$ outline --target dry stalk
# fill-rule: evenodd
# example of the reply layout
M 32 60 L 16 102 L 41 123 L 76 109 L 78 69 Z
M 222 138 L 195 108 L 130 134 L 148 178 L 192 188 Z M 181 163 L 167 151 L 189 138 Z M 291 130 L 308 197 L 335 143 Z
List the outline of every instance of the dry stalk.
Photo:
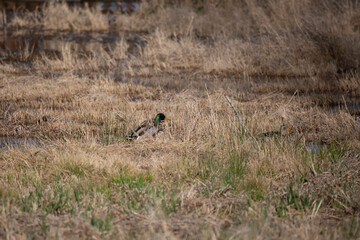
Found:
M 232 102 L 228 96 L 225 96 L 230 105 L 233 109 L 240 123 L 243 130 L 246 135 L 250 140 L 254 147 L 257 147 L 260 151 L 260 147 L 259 144 L 256 139 L 252 136 L 251 135 L 247 130 L 242 120 L 240 115 L 236 109 Z

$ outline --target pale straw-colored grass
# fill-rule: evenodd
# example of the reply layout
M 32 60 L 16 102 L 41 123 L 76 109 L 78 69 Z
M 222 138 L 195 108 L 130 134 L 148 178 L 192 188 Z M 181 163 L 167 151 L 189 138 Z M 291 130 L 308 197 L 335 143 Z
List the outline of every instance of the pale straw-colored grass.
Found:
M 263 3 L 244 1 L 207 2 L 199 13 L 190 1 L 165 7 L 160 1 L 157 6 L 150 2 L 132 15 L 118 17 L 116 24 L 119 29 L 149 32 L 142 38 L 147 42 L 132 53 L 128 52 L 129 42 L 124 38 L 109 51 L 100 45 L 92 46 L 86 54 L 79 54 L 72 43 L 61 45 L 58 57 L 43 56 L 27 64 L 3 63 L 0 67 L 0 137 L 39 139 L 41 145 L 0 149 L 0 237 L 12 239 L 25 238 L 40 238 L 169 239 L 227 239 L 232 238 L 257 239 L 328 239 L 359 238 L 359 218 L 359 124 L 346 108 L 335 112 L 329 112 L 324 97 L 346 92 L 354 99 L 358 94 L 357 53 L 349 51 L 357 48 L 357 44 L 347 45 L 357 37 L 350 29 L 348 16 L 357 7 L 340 3 L 343 13 L 335 8 L 334 2 L 270 1 Z M 64 4 L 50 5 L 46 7 L 41 21 L 45 28 L 56 30 L 102 30 L 109 27 L 99 10 L 71 8 Z M 144 119 L 153 118 L 161 111 L 170 119 L 157 137 L 131 142 L 125 136 Z M 230 97 L 251 136 L 244 134 L 231 106 L 224 97 Z M 271 137 L 263 137 L 262 133 L 279 130 L 282 126 L 293 129 Z M 295 76 L 299 78 L 250 78 L 251 75 Z M 68 14 L 61 22 L 56 12 L 60 9 Z M 319 145 L 323 149 L 312 154 L 311 143 Z M 321 21 L 325 21 L 325 31 L 318 30 Z M 341 67 L 346 73 L 337 75 Z M 334 37 L 332 30 L 340 36 Z

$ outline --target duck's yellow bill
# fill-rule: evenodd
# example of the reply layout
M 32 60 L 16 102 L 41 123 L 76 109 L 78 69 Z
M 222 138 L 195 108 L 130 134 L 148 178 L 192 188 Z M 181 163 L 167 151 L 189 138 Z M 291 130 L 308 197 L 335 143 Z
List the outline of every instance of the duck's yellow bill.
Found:
M 172 120 L 170 119 L 166 117 L 165 116 L 165 120 Z

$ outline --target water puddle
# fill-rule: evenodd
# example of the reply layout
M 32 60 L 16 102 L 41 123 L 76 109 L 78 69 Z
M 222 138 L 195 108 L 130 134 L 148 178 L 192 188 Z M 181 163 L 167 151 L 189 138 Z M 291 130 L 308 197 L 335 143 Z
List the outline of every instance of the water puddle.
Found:
M 75 33 L 42 31 L 41 28 L 37 30 L 32 30 L 19 32 L 17 31 L 4 30 L 0 32 L 0 60 L 7 62 L 29 62 L 44 55 L 49 57 L 60 56 L 65 46 L 70 47 L 71 51 L 77 54 L 89 55 L 100 49 L 105 49 L 106 51 L 110 51 L 117 45 L 115 44 L 123 39 L 128 43 L 128 54 L 136 55 L 136 50 L 146 45 L 146 41 L 142 39 L 142 35 L 138 33 L 101 32 L 85 32 Z
M 102 12 L 107 13 L 113 13 L 117 12 L 126 13 L 131 13 L 135 11 L 139 8 L 139 3 L 136 1 L 105 1 L 83 0 L 65 0 L 69 5 L 82 6 L 87 5 L 92 8 L 99 8 Z M 49 2 L 49 0 L 36 0 L 24 1 L 4 0 L 0 2 L 0 10 L 12 11 L 14 8 L 18 11 L 24 10 L 33 11 L 40 9 L 43 4 Z
M 346 102 L 341 102 L 337 104 L 333 104 L 333 105 L 329 107 L 329 113 L 336 113 L 340 111 L 344 111 L 348 112 L 352 115 L 356 116 L 360 116 L 360 99 L 358 98 L 350 98 L 352 99 L 347 99 Z
M 70 48 L 73 53 L 78 54 L 92 54 L 100 49 L 104 49 L 109 52 L 115 47 L 117 42 L 123 40 L 127 41 L 129 54 L 135 55 L 140 47 L 146 46 L 146 41 L 142 39 L 142 34 L 138 33 L 120 32 L 112 27 L 107 31 L 82 31 L 78 32 L 64 31 L 48 31 L 44 30 L 40 27 L 32 28 L 22 28 L 18 29 L 12 28 L 7 28 L 7 23 L 0 28 L 0 61 L 11 62 L 24 62 L 29 63 L 39 57 L 45 56 L 49 57 L 60 56 L 65 46 Z M 82 6 L 87 5 L 90 7 L 98 8 L 109 17 L 109 21 L 124 13 L 128 14 L 139 9 L 139 1 L 102 1 L 80 0 L 65 0 L 70 5 Z M 34 11 L 48 1 L 8 1 L 0 1 L 0 10 L 5 12 L 6 19 L 10 19 L 5 22 L 11 22 L 11 17 L 15 8 L 18 12 L 24 11 Z
M 126 1 L 118 2 L 115 1 L 111 2 L 100 2 L 96 3 L 92 2 L 89 2 L 87 3 L 91 5 L 89 6 L 95 7 L 99 6 L 102 12 L 113 12 L 120 11 L 123 13 L 131 13 L 137 10 L 139 6 L 139 4 L 135 2 L 128 2 L 130 1 L 124 2 Z
M 324 144 L 319 143 L 315 142 L 313 142 L 306 144 L 306 146 L 307 150 L 311 153 L 318 153 L 322 151 L 322 150 L 326 150 L 327 148 L 328 147 Z
M 38 147 L 42 147 L 42 146 L 39 140 L 34 138 L 27 138 L 9 137 L 0 137 L 0 149 L 5 150 L 3 149 L 21 148 Z

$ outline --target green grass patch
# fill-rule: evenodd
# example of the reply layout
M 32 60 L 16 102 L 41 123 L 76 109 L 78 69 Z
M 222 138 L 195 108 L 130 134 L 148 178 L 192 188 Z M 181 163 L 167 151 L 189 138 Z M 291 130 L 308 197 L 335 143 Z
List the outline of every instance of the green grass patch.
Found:
M 125 213 L 130 214 L 133 212 L 144 213 L 148 213 L 154 210 L 167 216 L 178 211 L 180 204 L 180 199 L 178 195 L 179 191 L 175 185 L 171 189 L 163 185 L 164 186 L 152 185 L 153 179 L 151 173 L 130 174 L 126 174 L 124 170 L 121 170 L 118 175 L 110 179 L 110 184 L 114 186 L 114 190 L 116 193 L 114 202 L 120 206 Z
M 144 173 L 136 174 L 127 174 L 123 171 L 125 170 L 120 170 L 119 175 L 111 178 L 110 182 L 115 184 L 118 185 L 122 185 L 126 186 L 130 189 L 141 189 L 148 186 L 153 180 L 151 173 L 147 173 L 143 174 Z
M 238 190 L 246 170 L 246 165 L 248 161 L 247 153 L 243 152 L 234 151 L 229 154 L 229 156 L 227 160 L 226 159 L 223 166 L 222 167 L 223 170 L 222 177 L 223 184 L 226 186 L 231 186 L 233 190 Z
M 349 220 L 343 220 L 341 225 L 342 231 L 344 235 L 344 239 L 359 239 L 360 235 L 360 223 L 359 218 L 353 215 Z
M 261 182 L 256 179 L 249 179 L 243 184 L 243 188 L 245 191 L 253 201 L 260 201 L 265 200 L 266 196 L 266 192 Z
M 276 210 L 275 214 L 279 217 L 286 217 L 288 212 L 290 209 L 294 209 L 299 211 L 302 213 L 308 209 L 312 207 L 313 204 L 316 199 L 314 199 L 305 191 L 301 188 L 302 186 L 302 182 L 296 182 L 292 181 L 287 187 L 285 190 L 284 194 L 279 198 L 277 203 L 276 204 Z
M 96 227 L 102 232 L 106 232 L 110 230 L 111 228 L 111 224 L 112 216 L 109 214 L 108 214 L 103 218 L 93 216 L 91 219 L 91 225 L 95 226 Z
M 177 188 L 169 189 L 165 187 L 155 186 L 148 186 L 143 188 L 122 189 L 117 196 L 115 203 L 119 205 L 125 213 L 130 214 L 134 212 L 146 214 L 150 212 L 155 210 L 159 214 L 165 214 L 165 216 L 169 216 L 171 213 L 175 213 L 179 210 L 180 206 L 180 202 L 179 191 Z
M 75 175 L 76 177 L 80 178 L 84 177 L 86 171 L 87 172 L 91 174 L 93 172 L 93 168 L 89 165 L 87 165 L 87 166 L 78 162 L 72 161 L 68 161 L 62 166 L 63 172 L 68 173 L 71 175 Z
M 198 163 L 198 168 L 194 169 L 194 175 L 199 177 L 201 181 L 205 182 L 206 181 L 212 182 L 215 188 L 220 188 L 230 186 L 232 190 L 238 190 L 241 186 L 244 176 L 246 173 L 246 168 L 248 160 L 248 156 L 246 152 L 231 151 L 227 158 L 219 159 L 215 159 L 213 154 L 209 153 L 199 158 Z
M 110 114 L 105 114 L 104 118 L 99 119 L 99 124 L 98 132 L 100 143 L 103 145 L 109 145 L 117 143 L 117 142 L 128 141 L 127 138 L 129 130 L 124 120 L 119 118 L 115 118 L 115 119 L 110 116 Z

